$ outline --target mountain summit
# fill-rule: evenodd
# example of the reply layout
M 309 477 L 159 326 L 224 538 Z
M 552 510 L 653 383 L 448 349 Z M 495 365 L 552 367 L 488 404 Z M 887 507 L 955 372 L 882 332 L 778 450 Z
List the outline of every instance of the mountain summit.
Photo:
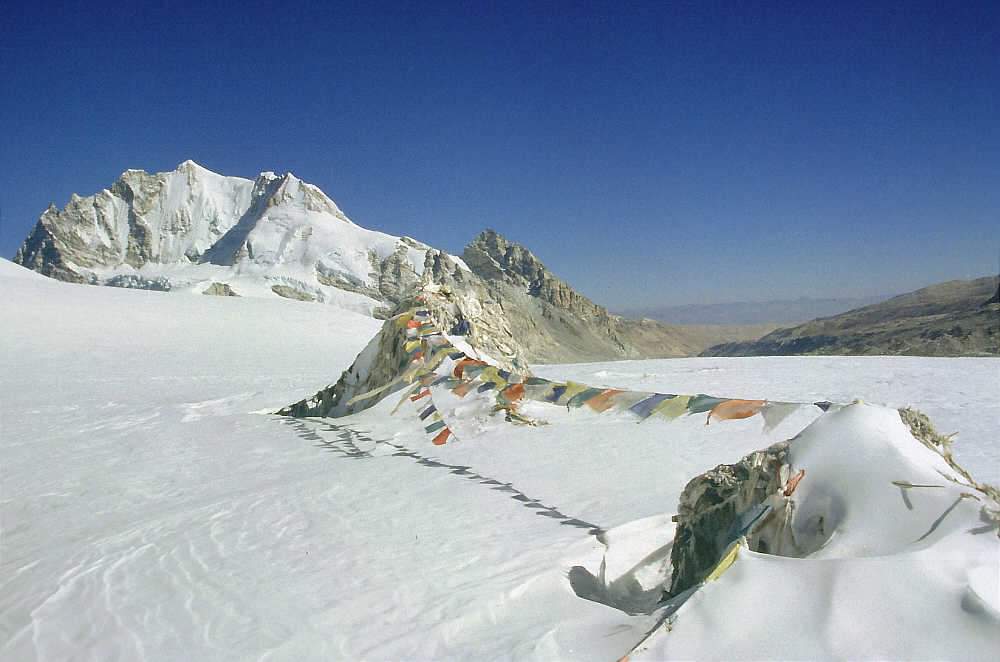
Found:
M 141 170 L 126 170 L 112 186 L 86 198 L 74 194 L 62 210 L 50 205 L 14 257 L 16 262 L 41 273 L 64 281 L 166 290 L 175 289 L 254 296 L 275 294 L 297 299 L 332 303 L 372 315 L 393 302 L 420 277 L 428 247 L 414 240 L 365 229 L 354 224 L 324 192 L 292 175 L 263 172 L 254 180 L 219 175 L 189 160 L 171 172 L 151 174 Z

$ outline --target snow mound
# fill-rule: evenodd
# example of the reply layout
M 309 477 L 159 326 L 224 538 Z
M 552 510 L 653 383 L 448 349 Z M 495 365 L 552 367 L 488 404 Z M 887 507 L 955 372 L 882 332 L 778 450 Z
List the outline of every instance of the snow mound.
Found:
M 660 627 L 628 656 L 632 659 L 788 659 L 821 657 L 867 659 L 989 659 L 1000 644 L 1000 618 L 997 611 L 996 570 L 999 559 L 997 504 L 992 488 L 969 483 L 964 473 L 912 435 L 896 410 L 858 403 L 824 414 L 787 444 L 788 473 L 800 478 L 770 503 L 775 506 L 754 527 L 778 525 L 791 540 L 784 557 L 750 550 L 761 543 L 750 531 L 729 548 L 706 582 L 687 595 L 678 595 L 663 617 L 670 627 Z M 928 628 L 927 615 L 933 613 L 934 625 Z M 739 622 L 739 629 L 722 625 Z
M 970 522 L 975 522 L 988 497 L 964 482 L 964 478 L 937 453 L 914 439 L 895 410 L 862 404 L 856 404 L 820 418 L 789 445 L 789 459 L 793 472 L 803 469 L 807 472 L 796 490 L 795 500 L 798 505 L 791 520 L 792 533 L 800 545 L 812 551 L 811 558 L 874 557 L 927 547 L 951 534 L 970 528 Z

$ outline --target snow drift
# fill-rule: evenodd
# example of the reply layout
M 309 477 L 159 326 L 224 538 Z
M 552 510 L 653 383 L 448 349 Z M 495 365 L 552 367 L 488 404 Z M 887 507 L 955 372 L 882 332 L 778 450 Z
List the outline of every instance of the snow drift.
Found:
M 682 495 L 674 553 L 673 602 L 664 610 L 663 623 L 635 649 L 629 659 L 812 658 L 917 659 L 986 659 L 1000 641 L 1000 605 L 998 591 L 1000 505 L 995 488 L 977 483 L 945 452 L 903 421 L 913 415 L 858 402 L 823 415 L 793 439 L 764 455 L 752 455 L 741 464 L 761 471 L 745 475 L 729 494 L 768 484 L 773 487 L 732 520 L 713 541 L 705 521 L 727 501 L 703 502 L 722 467 L 692 481 Z M 694 592 L 677 565 L 703 555 L 727 534 L 731 544 L 717 555 Z M 730 619 L 741 624 L 738 629 L 718 627 Z M 766 606 L 755 605 L 756 597 L 766 596 Z

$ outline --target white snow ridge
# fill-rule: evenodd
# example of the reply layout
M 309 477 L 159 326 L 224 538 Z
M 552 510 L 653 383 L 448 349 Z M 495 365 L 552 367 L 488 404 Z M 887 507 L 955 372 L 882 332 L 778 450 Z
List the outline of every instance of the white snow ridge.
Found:
M 319 191 L 290 176 L 261 175 L 256 182 L 214 176 L 189 163 L 165 176 L 126 172 L 128 189 L 145 191 L 141 207 L 107 191 L 82 205 L 78 246 L 62 236 L 63 268 L 86 270 L 87 251 L 121 251 L 122 264 L 95 277 L 188 278 L 227 284 L 240 295 L 275 285 L 373 307 L 363 250 L 413 268 L 413 279 L 444 301 L 434 312 L 448 329 L 399 315 L 382 322 L 336 305 L 316 305 L 279 297 L 177 296 L 156 291 L 91 287 L 42 278 L 6 261 L 0 262 L 0 455 L 3 459 L 0 499 L 0 660 L 400 660 L 921 659 L 992 660 L 1000 648 L 1000 507 L 989 484 L 998 478 L 996 359 L 838 358 L 674 359 L 535 367 L 533 375 L 512 357 L 476 348 L 504 330 L 498 313 L 467 293 L 429 283 L 418 244 L 357 228 Z M 541 395 L 557 389 L 605 398 L 688 393 L 747 397 L 736 404 L 804 403 L 768 429 L 738 406 L 675 418 L 575 405 Z M 363 404 L 346 416 L 293 418 L 272 413 L 330 384 L 355 361 L 344 377 Z M 198 177 L 197 202 L 172 199 L 172 177 Z M 960 431 L 952 458 L 950 442 L 898 408 L 923 409 L 943 432 Z M 435 379 L 412 371 L 399 350 L 439 362 Z M 517 409 L 494 406 L 518 388 L 540 389 Z M 242 211 L 234 224 L 202 223 L 227 204 Z M 261 265 L 286 270 L 281 283 L 254 275 Z M 365 399 L 354 391 L 385 386 L 390 397 Z M 136 243 L 139 215 L 156 240 Z M 149 253 L 139 268 L 128 265 L 129 251 Z M 403 333 L 401 345 L 371 340 Z M 439 446 L 441 422 L 454 434 Z M 356 276 L 356 293 L 341 287 Z

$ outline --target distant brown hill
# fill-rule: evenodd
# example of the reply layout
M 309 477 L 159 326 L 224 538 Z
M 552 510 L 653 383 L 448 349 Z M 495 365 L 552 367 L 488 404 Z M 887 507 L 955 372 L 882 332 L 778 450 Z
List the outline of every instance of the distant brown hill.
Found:
M 749 356 L 819 354 L 832 355 L 876 355 L 975 356 L 1000 355 L 1000 278 L 992 276 L 968 281 L 956 280 L 935 285 L 831 317 L 821 318 L 794 327 L 779 329 L 753 341 L 723 343 L 703 351 L 702 356 Z

